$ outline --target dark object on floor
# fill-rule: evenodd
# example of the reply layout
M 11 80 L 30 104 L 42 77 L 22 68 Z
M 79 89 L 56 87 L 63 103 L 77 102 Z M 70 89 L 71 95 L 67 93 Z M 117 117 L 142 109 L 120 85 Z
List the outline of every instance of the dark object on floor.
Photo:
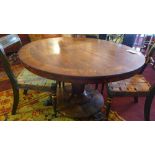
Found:
M 150 119 L 150 113 L 151 107 L 153 100 L 153 99 L 155 95 L 155 85 L 151 87 L 147 96 L 146 99 L 144 107 L 144 119 L 145 121 L 149 121 Z
M 102 112 L 98 112 L 98 113 L 94 115 L 94 120 L 97 121 L 103 121 L 107 120 L 106 115 L 106 114 Z
M 29 89 L 35 90 L 46 91 L 51 92 L 52 90 L 52 95 L 54 94 L 53 91 L 52 89 L 51 91 L 51 86 L 52 84 L 55 85 L 57 84 L 56 81 L 46 79 L 38 76 L 30 72 L 26 69 L 23 69 L 23 70 L 19 75 L 17 78 L 15 76 L 11 69 L 10 63 L 9 63 L 4 51 L 4 49 L 3 47 L 11 46 L 13 44 L 21 40 L 20 39 L 18 36 L 19 35 L 9 35 L 9 37 L 5 37 L 1 39 L 3 39 L 3 42 L 0 41 L 0 57 L 5 71 L 7 75 L 10 80 L 12 87 L 14 96 L 14 100 L 12 112 L 13 115 L 16 114 L 16 110 L 19 102 L 19 88 L 21 88 L 27 91 Z M 56 105 L 55 103 L 54 105 Z
M 136 34 L 124 34 L 123 40 L 122 44 L 130 47 L 133 47 L 136 37 Z

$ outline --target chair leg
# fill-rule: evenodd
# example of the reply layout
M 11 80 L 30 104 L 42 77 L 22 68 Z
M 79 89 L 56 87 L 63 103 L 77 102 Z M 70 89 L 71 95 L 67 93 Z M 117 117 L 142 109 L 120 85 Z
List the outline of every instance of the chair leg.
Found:
M 104 88 L 104 84 L 102 84 L 101 93 L 103 96 Z
M 15 115 L 16 113 L 17 108 L 19 103 L 19 89 L 13 89 L 14 100 L 13 105 L 12 111 L 12 115 Z
M 109 115 L 111 107 L 112 98 L 110 97 L 108 97 L 105 102 L 106 108 L 106 119 L 108 120 Z
M 57 117 L 58 110 L 57 109 L 57 101 L 56 96 L 53 96 L 52 98 L 53 102 L 54 114 L 55 117 Z
M 61 81 L 58 81 L 59 88 L 61 88 Z
M 138 103 L 138 96 L 134 96 L 134 103 Z
M 144 108 L 144 119 L 145 121 L 149 121 L 150 119 L 150 113 L 151 107 L 155 93 L 155 86 L 152 86 L 150 89 L 150 90 L 146 97 Z
M 145 103 L 144 108 L 144 120 L 146 121 L 150 121 L 150 111 L 152 102 L 147 102 L 149 103 Z
M 23 94 L 26 95 L 27 95 L 28 91 L 28 89 L 24 89 L 24 90 Z
M 63 88 L 64 90 L 65 86 L 65 82 L 62 82 Z
M 57 117 L 57 111 L 58 113 L 57 106 L 57 95 L 56 97 L 57 93 L 56 95 L 57 91 L 57 84 L 53 84 L 51 87 L 51 95 L 52 101 L 54 112 L 54 116 Z

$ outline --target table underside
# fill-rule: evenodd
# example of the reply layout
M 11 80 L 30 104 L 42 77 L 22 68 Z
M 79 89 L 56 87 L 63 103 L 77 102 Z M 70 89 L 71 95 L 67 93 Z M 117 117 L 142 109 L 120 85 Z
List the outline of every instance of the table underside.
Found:
M 74 118 L 87 118 L 91 117 L 99 112 L 100 112 L 104 105 L 104 101 L 103 97 L 98 91 L 94 89 L 89 86 L 84 87 L 84 85 L 83 84 L 79 85 L 73 84 L 66 84 L 64 88 L 63 87 L 59 88 L 58 86 L 57 91 L 57 106 L 58 110 L 66 116 Z

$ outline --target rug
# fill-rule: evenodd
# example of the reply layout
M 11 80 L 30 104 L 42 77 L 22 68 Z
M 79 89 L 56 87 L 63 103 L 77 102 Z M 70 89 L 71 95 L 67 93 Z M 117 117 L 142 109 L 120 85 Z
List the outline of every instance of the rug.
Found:
M 45 93 L 36 91 L 29 90 L 27 95 L 26 96 L 23 94 L 23 90 L 20 90 L 20 101 L 18 106 L 17 113 L 16 115 L 11 115 L 12 106 L 13 102 L 13 93 L 11 87 L 7 90 L 0 91 L 0 120 L 19 121 L 44 121 L 48 120 L 57 121 L 75 121 L 75 119 L 69 118 L 59 114 L 57 118 L 53 117 L 53 112 L 54 114 L 53 107 L 51 106 L 44 106 L 44 104 L 47 100 L 49 97 L 49 93 Z M 118 112 L 111 111 L 110 113 L 109 120 L 112 121 L 120 121 L 125 120 L 116 113 Z M 16 76 L 20 73 L 23 68 L 24 67 L 20 64 L 16 64 L 11 66 L 14 73 Z M 9 80 L 5 72 L 1 69 L 0 70 L 0 82 L 1 84 L 8 81 L 9 83 Z
M 53 107 L 54 106 L 45 106 L 44 104 L 48 98 L 49 97 L 49 93 L 45 93 L 36 91 L 29 90 L 27 95 L 26 96 L 24 95 L 22 90 L 20 90 L 20 101 L 18 106 L 16 115 L 11 115 L 11 112 L 13 100 L 13 93 L 11 89 L 9 90 L 8 90 L 0 92 L 0 120 L 2 121 L 6 120 L 11 121 L 79 121 L 76 119 L 74 119 L 66 117 L 62 114 L 59 114 L 57 118 L 56 118 L 52 115 L 54 114 Z M 111 111 L 109 116 L 109 120 L 112 121 L 120 121 L 124 120 L 123 118 L 119 116 L 116 112 L 112 111 Z

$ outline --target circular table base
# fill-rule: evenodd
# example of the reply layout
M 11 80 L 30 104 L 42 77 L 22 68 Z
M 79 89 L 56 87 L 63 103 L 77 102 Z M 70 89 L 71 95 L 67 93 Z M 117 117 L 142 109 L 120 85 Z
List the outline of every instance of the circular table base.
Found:
M 65 86 L 65 89 L 61 88 L 58 88 L 58 90 L 57 94 L 58 100 L 57 104 L 58 110 L 66 116 L 74 118 L 87 118 L 92 116 L 96 114 L 101 111 L 102 108 L 104 104 L 104 100 L 102 95 L 96 90 L 90 88 L 86 88 L 83 94 L 79 95 L 71 95 L 71 86 Z

